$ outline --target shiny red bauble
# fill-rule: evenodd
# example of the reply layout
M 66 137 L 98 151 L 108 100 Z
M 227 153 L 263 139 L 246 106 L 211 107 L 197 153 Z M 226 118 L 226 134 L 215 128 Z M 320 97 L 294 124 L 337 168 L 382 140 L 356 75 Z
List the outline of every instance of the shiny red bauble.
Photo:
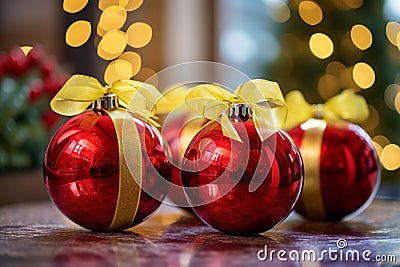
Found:
M 349 218 L 363 211 L 372 200 L 376 193 L 380 180 L 380 163 L 372 141 L 366 132 L 360 127 L 352 123 L 340 120 L 331 123 L 320 119 L 311 119 L 288 131 L 299 148 L 303 157 L 305 172 L 303 193 L 295 207 L 296 211 L 307 218 L 321 220 L 340 220 L 345 217 Z
M 78 225 L 88 229 L 99 231 L 107 231 L 113 219 L 119 195 L 119 182 L 121 175 L 119 169 L 119 147 L 115 127 L 110 117 L 106 114 L 99 114 L 93 111 L 88 111 L 74 117 L 65 123 L 55 134 L 49 144 L 44 159 L 44 178 L 50 197 L 61 212 Z M 167 192 L 169 188 L 161 187 L 157 184 L 160 176 L 170 180 L 171 166 L 166 156 L 165 149 L 160 135 L 155 127 L 139 119 L 134 118 L 139 134 L 142 147 L 142 182 L 139 205 L 133 223 L 125 228 L 133 226 L 143 221 L 160 205 L 160 201 Z M 152 191 L 152 196 L 146 193 Z
M 234 235 L 248 235 L 260 233 L 269 230 L 285 219 L 292 210 L 300 194 L 303 182 L 303 166 L 300 153 L 288 135 L 282 129 L 276 132 L 263 142 L 258 135 L 253 121 L 250 119 L 244 122 L 232 122 L 243 142 L 236 141 L 224 135 L 220 124 L 216 122 L 211 122 L 200 131 L 191 142 L 186 152 L 182 168 L 182 181 L 186 191 L 189 202 L 194 205 L 193 210 L 205 223 L 222 232 Z M 256 188 L 250 185 L 256 183 Z

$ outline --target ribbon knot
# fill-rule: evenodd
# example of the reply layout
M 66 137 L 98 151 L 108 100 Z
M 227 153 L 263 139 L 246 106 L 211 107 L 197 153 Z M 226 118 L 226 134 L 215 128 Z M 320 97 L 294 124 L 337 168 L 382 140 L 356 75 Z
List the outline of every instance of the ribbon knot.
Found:
M 290 129 L 311 118 L 323 119 L 329 121 L 340 119 L 347 120 L 356 123 L 362 123 L 368 118 L 369 114 L 368 106 L 365 100 L 362 96 L 358 95 L 351 89 L 347 89 L 337 95 L 330 98 L 323 104 L 318 104 L 312 105 L 307 103 L 302 93 L 296 90 L 288 93 L 285 98 L 288 110 L 288 116 L 284 126 L 286 129 Z
M 265 140 L 282 127 L 285 121 L 287 113 L 286 105 L 278 84 L 271 81 L 256 79 L 247 82 L 238 86 L 234 92 L 229 91 L 216 84 L 204 84 L 193 87 L 188 92 L 185 100 L 191 110 L 207 119 L 220 121 L 224 135 L 238 141 L 242 142 L 241 138 L 230 120 L 228 116 L 229 109 L 233 104 L 244 103 L 249 105 L 252 111 L 252 115 L 256 130 L 261 140 Z
M 116 94 L 118 98 L 120 106 L 133 111 L 136 114 L 150 122 L 154 125 L 158 126 L 157 122 L 154 120 L 156 111 L 155 104 L 156 102 L 161 96 L 158 90 L 152 85 L 137 81 L 127 80 L 119 80 L 110 85 L 103 86 L 98 80 L 92 77 L 83 75 L 74 75 L 69 79 L 55 96 L 50 103 L 52 110 L 62 115 L 69 116 L 80 114 L 89 108 L 93 102 L 99 100 L 103 95 L 110 94 Z

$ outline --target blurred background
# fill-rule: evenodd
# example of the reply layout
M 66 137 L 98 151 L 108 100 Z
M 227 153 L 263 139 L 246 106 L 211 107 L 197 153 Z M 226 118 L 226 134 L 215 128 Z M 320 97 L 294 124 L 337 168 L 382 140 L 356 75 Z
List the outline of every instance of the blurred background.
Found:
M 52 132 L 63 122 L 48 110 L 48 102 L 69 75 L 77 73 L 89 75 L 97 78 L 104 83 L 110 83 L 122 77 L 144 81 L 157 72 L 169 66 L 188 61 L 207 60 L 224 63 L 236 68 L 252 78 L 262 78 L 278 81 L 284 94 L 295 89 L 301 90 L 309 103 L 321 103 L 345 89 L 352 88 L 365 97 L 369 105 L 370 117 L 362 126 L 372 138 L 379 154 L 382 167 L 382 184 L 378 194 L 383 197 L 400 198 L 400 51 L 400 5 L 398 0 L 378 0 L 374 1 L 358 0 L 251 0 L 127 0 L 126 9 L 108 8 L 122 1 L 66 0 L 62 1 L 46 0 L 1 0 L 0 5 L 0 70 L 0 137 L 0 204 L 47 198 L 41 174 L 41 159 Z M 25 55 L 20 53 L 30 53 L 29 63 L 20 64 Z M 34 46 L 33 50 L 21 51 L 20 46 Z M 127 42 L 120 35 L 127 34 Z

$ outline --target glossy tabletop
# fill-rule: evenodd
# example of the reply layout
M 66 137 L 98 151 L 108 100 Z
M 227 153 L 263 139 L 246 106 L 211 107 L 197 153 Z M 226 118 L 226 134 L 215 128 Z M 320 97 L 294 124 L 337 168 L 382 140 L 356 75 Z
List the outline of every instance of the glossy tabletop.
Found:
M 163 205 L 145 222 L 122 233 L 96 233 L 81 228 L 68 221 L 55 207 L 51 202 L 37 202 L 4 206 L 0 208 L 0 266 L 175 266 L 312 266 L 400 266 L 400 201 L 376 200 L 362 214 L 349 221 L 332 223 L 307 221 L 293 213 L 283 223 L 271 230 L 262 234 L 248 237 L 232 236 L 220 233 L 198 220 L 193 214 L 179 208 Z M 379 259 L 387 262 L 378 262 Z

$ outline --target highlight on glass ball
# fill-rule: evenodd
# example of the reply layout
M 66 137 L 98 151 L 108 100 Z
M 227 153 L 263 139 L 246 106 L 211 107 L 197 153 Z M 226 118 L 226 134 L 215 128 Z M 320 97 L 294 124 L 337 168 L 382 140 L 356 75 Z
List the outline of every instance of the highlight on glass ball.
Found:
M 167 158 L 166 147 L 156 127 L 150 123 L 135 115 L 134 111 L 128 113 L 119 106 L 117 94 L 106 94 L 96 101 L 93 110 L 87 110 L 75 116 L 65 123 L 55 134 L 49 144 L 45 153 L 43 170 L 44 178 L 49 195 L 59 210 L 73 222 L 87 229 L 98 231 L 120 231 L 135 226 L 150 216 L 159 206 L 168 189 L 157 184 L 160 178 L 170 180 L 171 172 L 171 165 Z M 56 97 L 57 101 L 64 98 L 72 87 L 82 91 L 82 87 L 71 86 L 81 83 L 82 77 L 73 76 Z M 131 132 L 130 137 L 132 146 L 122 148 L 122 126 L 128 123 Z M 133 154 L 128 158 L 133 161 L 129 162 L 124 153 Z M 88 77 L 84 77 L 83 84 L 87 84 Z M 129 165 L 133 165 L 134 172 L 130 171 Z M 62 109 L 65 105 L 61 103 L 58 111 Z M 69 105 L 68 110 L 67 114 L 72 109 Z
M 232 93 L 215 85 L 203 85 L 192 88 L 186 99 L 194 98 L 197 102 L 200 94 L 206 104 L 202 105 L 190 104 L 196 111 L 196 106 L 202 114 L 207 113 L 206 118 L 212 120 L 192 140 L 185 153 L 182 166 L 182 180 L 188 200 L 197 216 L 207 224 L 222 232 L 233 235 L 250 235 L 264 232 L 274 227 L 284 220 L 291 212 L 300 194 L 303 182 L 303 165 L 300 153 L 291 139 L 284 130 L 274 128 L 273 124 L 286 116 L 284 107 L 280 110 L 279 105 L 283 104 L 283 98 L 268 99 L 278 106 L 275 111 L 276 116 L 273 120 L 264 114 L 272 114 L 264 96 L 281 96 L 280 90 L 276 83 L 263 80 L 254 80 L 239 86 L 238 90 Z M 258 100 L 250 103 L 239 97 L 259 89 L 263 96 Z

